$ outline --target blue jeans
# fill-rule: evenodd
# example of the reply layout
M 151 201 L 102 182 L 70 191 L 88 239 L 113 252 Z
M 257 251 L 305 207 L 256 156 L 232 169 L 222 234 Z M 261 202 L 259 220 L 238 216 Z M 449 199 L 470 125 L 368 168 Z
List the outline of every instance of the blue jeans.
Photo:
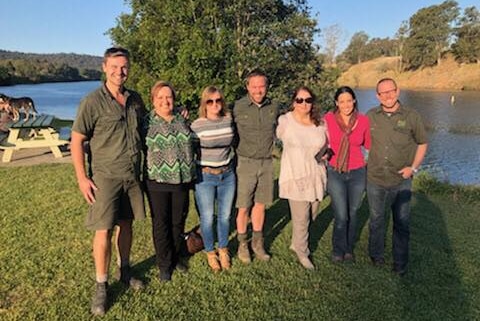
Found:
M 200 221 L 202 236 L 204 243 L 205 250 L 209 252 L 214 250 L 214 242 L 213 227 L 215 207 L 215 200 L 217 203 L 217 226 L 218 248 L 226 248 L 228 243 L 230 216 L 235 195 L 236 179 L 234 171 L 230 169 L 225 172 L 217 175 L 203 172 L 199 173 L 198 178 L 198 182 L 195 186 L 195 197 L 196 203 L 200 216 Z
M 347 173 L 339 173 L 329 166 L 327 169 L 327 187 L 331 200 L 332 207 L 334 211 L 334 228 L 332 238 L 333 256 L 343 256 L 346 254 L 353 254 L 355 240 L 356 238 L 357 212 L 361 203 L 366 184 L 366 167 L 353 170 Z
M 402 270 L 408 265 L 409 247 L 409 240 L 410 232 L 409 228 L 410 214 L 411 189 L 412 183 L 411 179 L 406 179 L 401 184 L 390 187 L 383 187 L 370 182 L 367 183 L 367 194 L 370 211 L 369 236 L 369 254 L 372 259 L 384 258 L 384 252 L 386 232 L 386 206 L 390 206 L 393 216 L 393 239 L 392 246 L 394 265 Z

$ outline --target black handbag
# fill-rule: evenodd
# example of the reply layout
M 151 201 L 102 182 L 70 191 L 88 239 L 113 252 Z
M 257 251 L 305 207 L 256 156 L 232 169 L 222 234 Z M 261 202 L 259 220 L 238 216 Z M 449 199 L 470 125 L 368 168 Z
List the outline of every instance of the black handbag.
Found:
M 330 149 L 326 143 L 315 156 L 314 155 L 316 162 L 320 164 L 322 161 L 323 156 L 327 154 L 327 156 L 326 160 L 329 161 L 332 157 L 334 154 L 333 150 L 331 148 Z

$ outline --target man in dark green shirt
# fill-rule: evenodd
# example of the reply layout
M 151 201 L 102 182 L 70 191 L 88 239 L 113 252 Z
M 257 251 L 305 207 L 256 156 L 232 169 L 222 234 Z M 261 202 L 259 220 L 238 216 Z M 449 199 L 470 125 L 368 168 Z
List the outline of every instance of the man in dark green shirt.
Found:
M 407 272 L 409 245 L 409 232 L 410 209 L 412 178 L 417 171 L 423 160 L 427 150 L 427 134 L 420 115 L 415 110 L 402 105 L 398 99 L 400 91 L 395 81 L 389 78 L 384 78 L 377 83 L 376 91 L 380 106 L 369 110 L 367 114 L 370 122 L 371 132 L 371 149 L 368 157 L 367 182 L 367 193 L 370 210 L 369 237 L 369 254 L 374 265 L 381 266 L 385 263 L 384 256 L 385 236 L 386 230 L 385 209 L 387 205 L 392 208 L 393 220 L 393 271 L 401 276 Z
M 129 64 L 129 55 L 127 50 L 122 48 L 111 48 L 106 50 L 102 67 L 106 77 L 105 83 L 81 101 L 72 130 L 71 150 L 73 163 L 80 190 L 89 205 L 89 210 L 86 222 L 87 228 L 95 232 L 93 240 L 93 255 L 96 273 L 96 291 L 92 301 L 91 312 L 95 315 L 105 315 L 107 300 L 107 283 L 111 252 L 112 231 L 117 225 L 117 234 L 115 238 L 117 247 L 117 261 L 119 268 L 115 276 L 118 280 L 134 289 L 142 289 L 143 283 L 131 276 L 129 259 L 132 242 L 132 218 L 141 219 L 145 218 L 144 198 L 140 182 L 140 171 L 142 152 L 142 143 L 140 135 L 140 124 L 146 112 L 142 99 L 138 93 L 125 89 L 124 84 L 127 79 Z M 85 160 L 84 145 L 87 141 L 89 145 L 89 175 L 85 168 Z
M 253 232 L 252 247 L 256 258 L 263 261 L 268 261 L 271 257 L 264 251 L 263 228 L 265 217 L 265 206 L 273 202 L 273 172 L 272 153 L 276 122 L 280 108 L 277 103 L 273 102 L 266 96 L 267 92 L 268 80 L 265 74 L 257 69 L 247 76 L 246 83 L 248 94 L 236 102 L 233 111 L 234 120 L 238 135 L 238 146 L 236 150 L 238 158 L 237 173 L 237 194 L 236 205 L 238 212 L 236 221 L 237 225 L 237 236 L 239 241 L 238 254 L 240 261 L 247 264 L 251 262 L 247 239 L 247 228 L 250 211 Z

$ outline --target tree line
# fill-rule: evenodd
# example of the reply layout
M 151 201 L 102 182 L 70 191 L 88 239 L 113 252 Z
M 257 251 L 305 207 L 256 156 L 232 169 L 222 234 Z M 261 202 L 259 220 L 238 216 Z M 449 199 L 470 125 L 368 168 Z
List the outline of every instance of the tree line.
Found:
M 97 80 L 101 78 L 101 66 L 102 58 L 94 56 L 62 53 L 58 54 L 36 54 L 15 52 L 0 50 L 0 85 L 10 85 L 22 83 L 33 83 L 88 80 Z
M 260 68 L 270 77 L 270 95 L 287 105 L 296 86 L 303 85 L 311 86 L 320 98 L 320 106 L 332 105 L 331 93 L 336 85 L 335 82 L 339 75 L 338 69 L 326 68 L 319 52 L 319 47 L 312 41 L 319 30 L 305 0 L 280 1 L 276 0 L 214 0 L 192 1 L 160 0 L 127 0 L 132 12 L 118 17 L 116 26 L 108 32 L 115 43 L 129 49 L 132 56 L 129 83 L 145 97 L 149 97 L 149 90 L 156 80 L 162 79 L 171 82 L 177 90 L 177 101 L 188 108 L 194 113 L 198 105 L 202 88 L 208 85 L 217 85 L 223 90 L 230 103 L 245 93 L 244 77 L 253 69 Z
M 399 71 L 412 70 L 441 64 L 441 59 L 449 52 L 460 63 L 480 63 L 480 13 L 475 6 L 465 8 L 462 14 L 457 2 L 452 0 L 447 0 L 440 4 L 427 7 L 420 9 L 407 20 L 402 22 L 394 38 L 370 38 L 365 32 L 359 31 L 353 35 L 348 46 L 337 58 L 337 63 L 350 64 L 355 64 L 383 56 L 400 56 Z

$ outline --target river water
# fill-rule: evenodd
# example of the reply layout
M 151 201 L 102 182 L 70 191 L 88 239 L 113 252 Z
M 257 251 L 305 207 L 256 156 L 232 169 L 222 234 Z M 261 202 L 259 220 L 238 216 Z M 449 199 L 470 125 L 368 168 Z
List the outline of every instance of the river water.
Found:
M 429 129 L 429 150 L 421 170 L 425 170 L 431 173 L 441 180 L 459 184 L 480 186 L 480 92 L 460 92 L 416 91 L 406 90 L 401 92 L 400 98 L 401 102 L 418 110 L 423 117 L 426 124 Z M 79 102 L 86 94 L 99 86 L 100 82 L 94 81 L 92 82 L 52 83 L 29 85 L 21 85 L 0 87 L 0 92 L 13 97 L 28 96 L 34 100 L 38 112 L 52 114 L 64 119 L 74 119 Z M 377 104 L 374 89 L 360 89 L 356 91 L 360 111 L 365 112 Z M 453 94 L 455 98 L 453 105 L 451 99 Z

